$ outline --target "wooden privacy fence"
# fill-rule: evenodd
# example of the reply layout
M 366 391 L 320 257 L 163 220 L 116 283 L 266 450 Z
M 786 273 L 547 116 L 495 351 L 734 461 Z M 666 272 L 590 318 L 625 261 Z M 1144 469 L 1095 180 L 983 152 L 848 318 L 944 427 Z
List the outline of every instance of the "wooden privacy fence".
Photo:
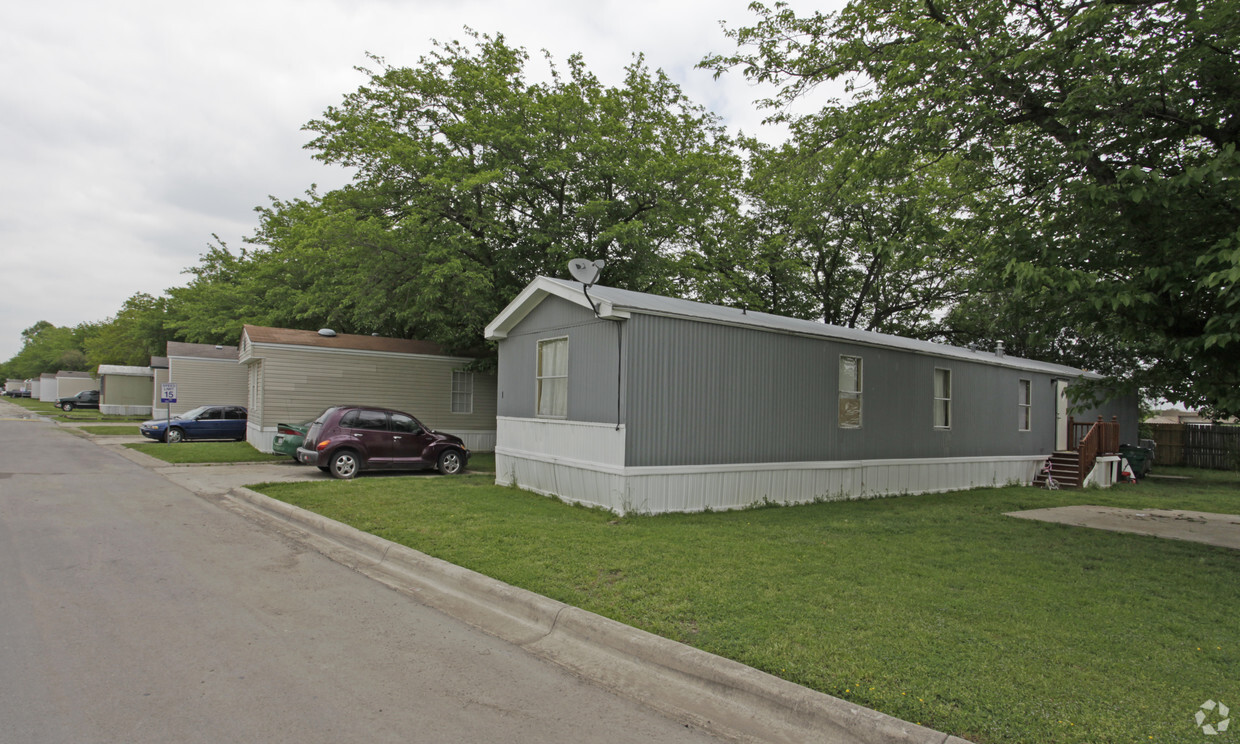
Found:
M 1240 426 L 1219 425 L 1149 424 L 1153 439 L 1156 443 L 1155 458 L 1156 465 L 1181 465 L 1211 469 L 1235 470 L 1240 468 Z

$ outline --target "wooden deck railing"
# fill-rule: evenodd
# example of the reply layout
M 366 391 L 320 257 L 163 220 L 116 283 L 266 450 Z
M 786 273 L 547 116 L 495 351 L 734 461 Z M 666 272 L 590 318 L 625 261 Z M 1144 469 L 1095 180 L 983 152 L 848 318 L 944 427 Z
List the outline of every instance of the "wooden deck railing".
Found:
M 1071 416 L 1068 421 L 1069 450 L 1077 452 L 1080 477 L 1084 479 L 1092 469 L 1099 455 L 1117 453 L 1119 448 L 1119 425 L 1117 417 L 1113 417 L 1111 422 L 1105 422 L 1100 415 L 1096 422 L 1077 423 Z

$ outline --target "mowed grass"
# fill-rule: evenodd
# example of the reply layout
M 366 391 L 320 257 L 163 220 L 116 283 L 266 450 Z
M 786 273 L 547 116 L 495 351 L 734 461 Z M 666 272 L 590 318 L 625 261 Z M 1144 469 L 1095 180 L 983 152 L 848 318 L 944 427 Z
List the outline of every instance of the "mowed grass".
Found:
M 76 408 L 71 412 L 66 412 L 57 407 L 53 403 L 24 398 L 5 398 L 4 400 L 21 406 L 34 413 L 58 420 L 71 423 L 82 422 L 140 422 L 148 420 L 151 416 L 131 416 L 102 414 L 99 410 Z
M 153 441 L 149 443 L 131 443 L 124 446 L 173 464 L 265 462 L 281 462 L 290 460 L 286 455 L 268 454 L 259 451 L 247 442 L 227 442 L 195 441 L 170 444 Z
M 83 432 L 94 435 L 113 436 L 141 436 L 141 430 L 139 426 L 98 425 L 83 425 L 76 428 Z
M 1003 512 L 1075 504 L 1240 513 L 1240 474 L 1177 470 L 1190 481 L 1155 481 L 1105 490 L 1049 491 L 1020 487 L 704 514 L 619 517 L 494 484 L 491 476 L 422 477 L 258 486 L 269 495 L 495 578 L 735 660 L 814 689 L 977 742 L 1177 742 L 1202 740 L 1193 715 L 1207 699 L 1240 702 L 1240 552 L 1203 545 L 1010 518 Z

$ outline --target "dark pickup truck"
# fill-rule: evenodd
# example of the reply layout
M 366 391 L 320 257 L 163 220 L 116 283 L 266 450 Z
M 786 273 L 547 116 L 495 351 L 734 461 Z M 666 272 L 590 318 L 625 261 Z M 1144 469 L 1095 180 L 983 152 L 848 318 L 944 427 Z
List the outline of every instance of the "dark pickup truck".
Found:
M 56 403 L 56 406 L 67 412 L 71 411 L 75 408 L 83 408 L 98 409 L 100 406 L 100 393 L 96 390 L 89 390 L 80 392 L 73 396 L 59 398 Z

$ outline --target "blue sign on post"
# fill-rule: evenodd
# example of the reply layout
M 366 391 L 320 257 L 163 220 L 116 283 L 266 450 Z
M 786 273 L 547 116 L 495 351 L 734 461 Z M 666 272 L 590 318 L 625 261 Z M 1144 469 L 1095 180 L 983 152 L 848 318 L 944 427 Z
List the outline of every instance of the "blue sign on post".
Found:
M 177 385 L 174 381 L 170 383 L 161 383 L 160 388 L 161 392 L 160 403 L 173 403 L 177 402 Z

